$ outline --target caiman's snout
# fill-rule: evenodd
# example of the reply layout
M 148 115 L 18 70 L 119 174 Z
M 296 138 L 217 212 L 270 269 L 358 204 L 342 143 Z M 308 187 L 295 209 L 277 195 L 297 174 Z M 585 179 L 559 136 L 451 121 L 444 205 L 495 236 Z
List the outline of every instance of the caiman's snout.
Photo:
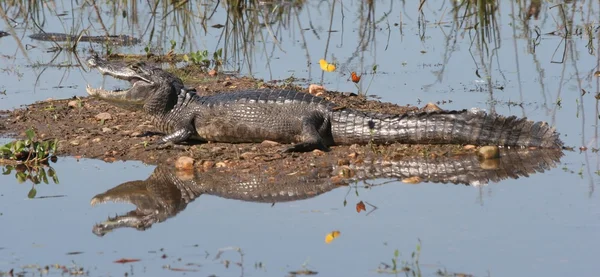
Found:
M 93 68 L 97 67 L 98 64 L 97 61 L 99 58 L 97 54 L 94 54 L 94 55 L 88 58 L 86 62 L 90 68 Z
M 108 75 L 114 78 L 127 81 L 131 84 L 131 88 L 127 90 L 107 90 L 100 88 L 92 88 L 89 84 L 86 88 L 89 95 L 98 96 L 102 98 L 116 98 L 120 99 L 126 97 L 128 91 L 134 89 L 137 91 L 141 91 L 143 93 L 134 93 L 138 96 L 142 96 L 144 91 L 148 90 L 146 94 L 150 92 L 150 90 L 143 88 L 145 87 L 154 85 L 154 82 L 150 80 L 150 75 L 152 71 L 143 63 L 127 64 L 120 62 L 110 62 L 101 58 L 96 53 L 86 60 L 88 67 L 97 69 L 102 75 Z

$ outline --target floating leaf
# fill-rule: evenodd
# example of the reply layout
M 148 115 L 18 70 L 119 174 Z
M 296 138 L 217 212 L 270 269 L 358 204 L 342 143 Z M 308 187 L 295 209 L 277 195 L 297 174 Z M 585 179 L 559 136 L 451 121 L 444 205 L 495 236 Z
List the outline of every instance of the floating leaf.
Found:
M 114 261 L 114 263 L 122 263 L 122 264 L 126 263 L 137 262 L 141 260 L 139 259 L 133 259 L 124 258 Z
M 330 243 L 335 239 L 340 236 L 341 232 L 339 231 L 333 231 L 329 233 L 328 233 L 325 238 L 325 243 L 329 244 Z
M 329 72 L 335 71 L 336 67 L 334 64 L 331 64 L 326 61 L 327 60 L 322 59 L 319 61 L 321 69 L 324 71 Z
M 364 201 L 360 201 L 360 202 L 356 204 L 356 209 L 357 213 L 360 213 L 362 211 L 366 211 L 366 207 L 364 203 L 362 202 Z

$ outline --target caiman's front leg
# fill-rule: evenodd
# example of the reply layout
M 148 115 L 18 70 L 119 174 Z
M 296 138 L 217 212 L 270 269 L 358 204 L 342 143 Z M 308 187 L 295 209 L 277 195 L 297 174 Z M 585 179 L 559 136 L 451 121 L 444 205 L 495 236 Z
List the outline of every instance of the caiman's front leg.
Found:
M 183 88 L 178 96 L 177 103 L 171 111 L 162 118 L 156 121 L 161 123 L 159 128 L 167 134 L 161 138 L 156 142 L 158 150 L 169 147 L 176 148 L 187 148 L 187 146 L 176 145 L 188 141 L 196 131 L 194 123 L 195 113 L 183 110 L 195 95 L 195 90 L 193 89 Z

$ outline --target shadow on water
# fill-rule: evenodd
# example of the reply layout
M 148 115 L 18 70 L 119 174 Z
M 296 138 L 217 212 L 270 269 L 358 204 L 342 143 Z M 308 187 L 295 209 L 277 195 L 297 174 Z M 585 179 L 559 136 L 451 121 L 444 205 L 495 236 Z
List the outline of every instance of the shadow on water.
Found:
M 374 185 L 367 184 L 358 186 L 356 182 L 377 179 L 395 179 L 391 184 L 401 181 L 408 183 L 446 183 L 479 186 L 499 182 L 506 179 L 524 177 L 556 167 L 563 155 L 561 150 L 514 150 L 506 149 L 501 151 L 501 158 L 481 161 L 476 154 L 432 158 L 422 157 L 403 157 L 392 161 L 380 159 L 366 160 L 356 164 L 338 166 L 335 162 L 325 157 L 314 166 L 302 167 L 289 167 L 278 164 L 260 165 L 252 169 L 218 168 L 204 172 L 184 171 L 176 171 L 168 165 L 159 165 L 146 180 L 126 182 L 94 197 L 91 201 L 92 205 L 109 202 L 127 202 L 135 205 L 137 209 L 125 214 L 114 217 L 94 226 L 93 231 L 96 235 L 100 236 L 119 228 L 127 227 L 145 230 L 176 215 L 185 209 L 189 203 L 204 194 L 217 196 L 221 198 L 272 204 L 311 198 L 341 187 L 351 186 L 357 189 L 367 189 L 386 184 Z

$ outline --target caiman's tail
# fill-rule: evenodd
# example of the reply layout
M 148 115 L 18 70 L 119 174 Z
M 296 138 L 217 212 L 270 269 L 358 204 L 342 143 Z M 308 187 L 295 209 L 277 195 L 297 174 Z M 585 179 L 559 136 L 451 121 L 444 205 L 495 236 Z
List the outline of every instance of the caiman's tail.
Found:
M 345 109 L 332 112 L 332 135 L 336 144 L 368 143 L 370 141 L 380 144 L 397 142 L 411 144 L 464 144 L 510 146 L 552 148 L 561 148 L 563 144 L 554 128 L 543 122 L 535 122 L 513 116 L 507 117 L 487 113 L 479 110 L 443 111 L 411 113 L 400 115 L 391 115 L 362 112 L 349 109 Z

